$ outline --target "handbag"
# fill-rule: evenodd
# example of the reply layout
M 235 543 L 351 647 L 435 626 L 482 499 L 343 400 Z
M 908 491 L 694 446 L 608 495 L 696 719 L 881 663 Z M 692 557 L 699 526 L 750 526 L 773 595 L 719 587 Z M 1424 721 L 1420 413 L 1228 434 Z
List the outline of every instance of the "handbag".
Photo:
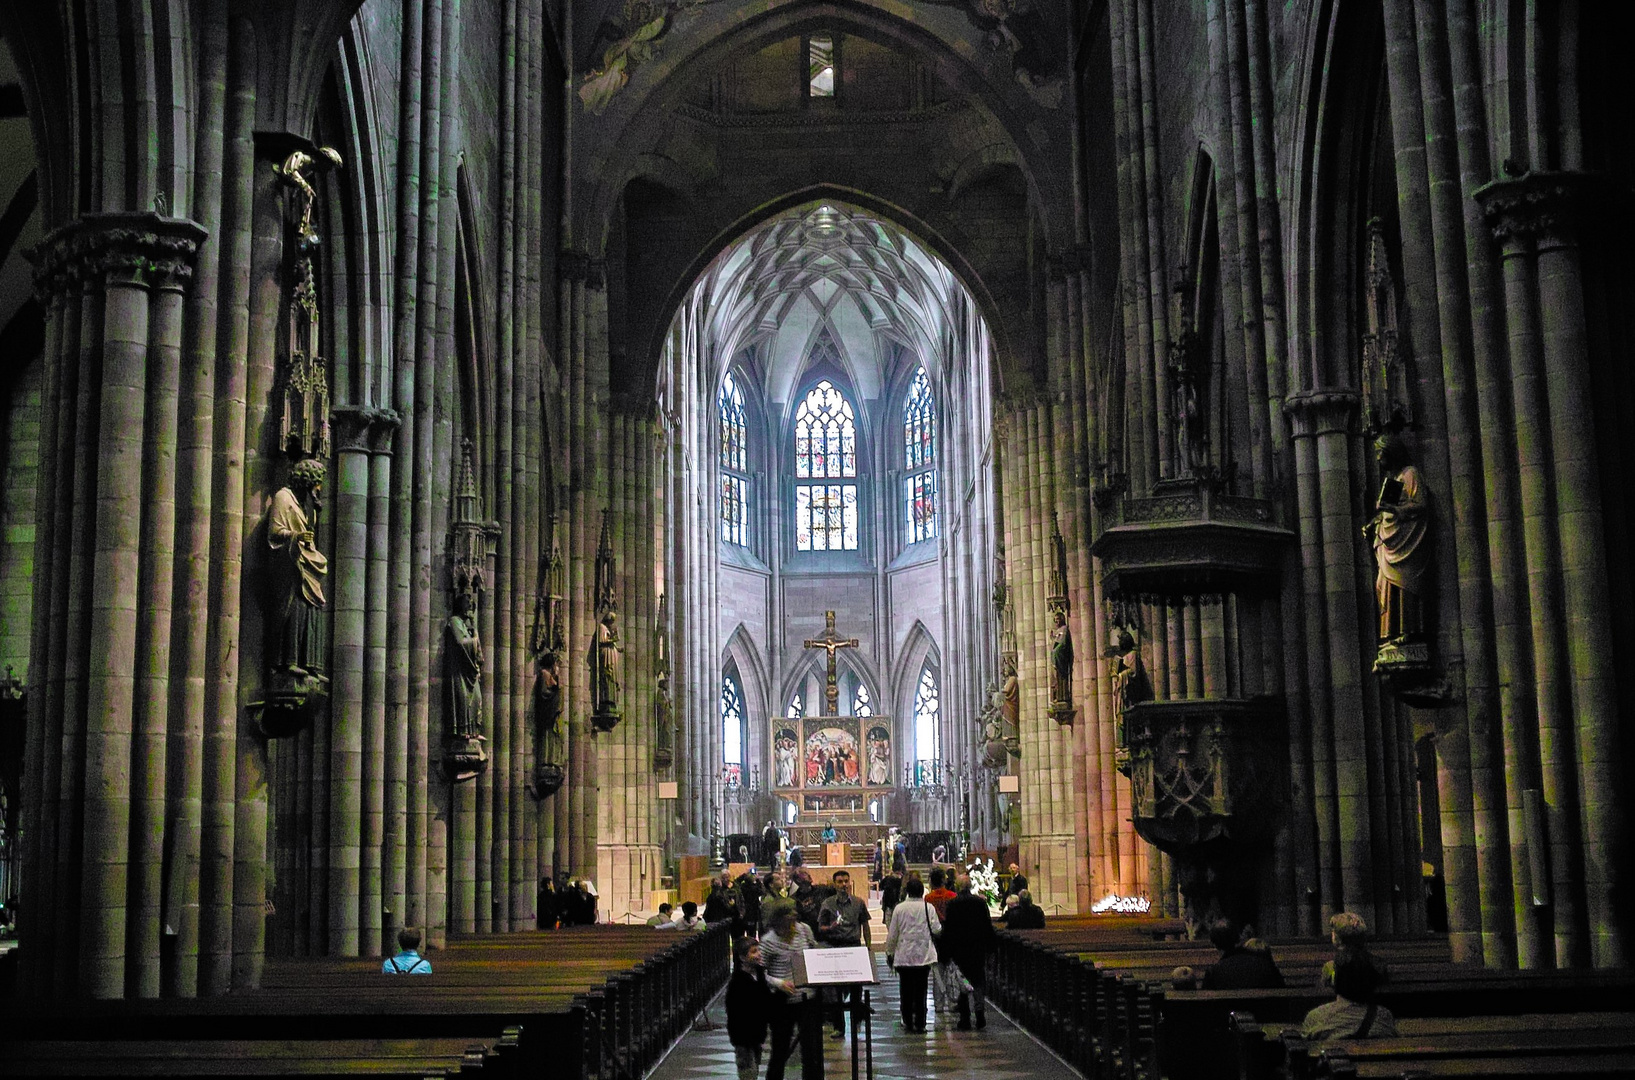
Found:
M 924 902 L 924 915 L 930 939 L 936 952 L 938 963 L 944 962 L 942 939 L 941 933 L 932 931 L 929 916 L 930 903 Z

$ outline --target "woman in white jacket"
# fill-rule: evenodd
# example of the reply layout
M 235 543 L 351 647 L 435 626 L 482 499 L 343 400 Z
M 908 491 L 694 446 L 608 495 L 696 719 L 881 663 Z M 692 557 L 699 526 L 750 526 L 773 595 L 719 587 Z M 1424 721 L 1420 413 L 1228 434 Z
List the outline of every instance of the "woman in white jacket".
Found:
M 924 901 L 924 884 L 915 875 L 905 886 L 905 896 L 892 915 L 886 943 L 887 962 L 898 974 L 900 981 L 902 1019 L 906 1029 L 923 1033 L 926 1029 L 928 980 L 933 966 L 937 961 L 935 937 L 940 932 L 941 924 L 934 907 Z

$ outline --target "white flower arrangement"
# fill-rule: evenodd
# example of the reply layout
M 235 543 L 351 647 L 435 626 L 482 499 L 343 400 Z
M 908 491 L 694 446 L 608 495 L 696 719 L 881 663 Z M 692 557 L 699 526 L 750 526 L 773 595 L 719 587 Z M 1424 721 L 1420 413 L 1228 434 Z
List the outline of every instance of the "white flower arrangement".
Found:
M 967 866 L 966 871 L 970 879 L 972 893 L 985 899 L 990 909 L 990 914 L 997 914 L 1001 911 L 998 875 L 991 858 L 985 861 L 978 859 Z

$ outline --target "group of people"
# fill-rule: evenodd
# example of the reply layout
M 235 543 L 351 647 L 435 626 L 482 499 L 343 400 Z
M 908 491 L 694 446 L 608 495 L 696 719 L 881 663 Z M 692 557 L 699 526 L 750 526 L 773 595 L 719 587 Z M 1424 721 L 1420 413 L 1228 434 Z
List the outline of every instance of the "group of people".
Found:
M 594 884 L 586 878 L 570 878 L 562 889 L 558 889 L 553 879 L 547 876 L 540 880 L 537 897 L 537 925 L 539 929 L 554 929 L 560 926 L 591 925 L 596 924 L 598 894 Z
M 1396 1032 L 1393 1014 L 1376 1000 L 1378 989 L 1385 980 L 1386 970 L 1367 949 L 1368 929 L 1364 920 L 1352 912 L 1340 912 L 1330 919 L 1331 940 L 1336 949 L 1332 960 L 1326 962 L 1318 978 L 1321 985 L 1334 991 L 1335 1000 L 1308 1011 L 1301 1026 L 1300 1037 L 1311 1040 L 1394 1036 Z M 1177 987 L 1213 990 L 1281 989 L 1286 983 L 1267 944 L 1254 936 L 1253 928 L 1222 919 L 1211 924 L 1208 935 L 1221 956 L 1199 979 L 1191 968 L 1178 968 L 1172 975 Z
M 726 1000 L 729 1035 L 741 1080 L 756 1078 L 765 1054 L 767 1080 L 782 1080 L 788 1063 L 799 1048 L 803 1080 L 823 1076 L 822 1035 L 826 1021 L 833 1039 L 844 1038 L 847 1014 L 856 1018 L 861 1007 L 858 988 L 822 989 L 795 984 L 795 957 L 812 948 L 873 946 L 873 916 L 847 870 L 836 871 L 831 885 L 817 885 L 807 871 L 798 867 L 788 873 L 742 874 L 735 882 L 723 875 L 713 883 L 702 918 L 713 925 L 712 906 L 733 928 L 736 963 Z M 900 980 L 902 1023 L 906 1031 L 926 1031 L 928 988 L 933 992 L 938 1010 L 957 1011 L 961 1030 L 985 1027 L 985 958 L 993 946 L 994 932 L 985 901 L 971 893 L 968 877 L 934 869 L 929 892 L 917 874 L 887 875 L 901 886 L 886 913 L 885 959 Z

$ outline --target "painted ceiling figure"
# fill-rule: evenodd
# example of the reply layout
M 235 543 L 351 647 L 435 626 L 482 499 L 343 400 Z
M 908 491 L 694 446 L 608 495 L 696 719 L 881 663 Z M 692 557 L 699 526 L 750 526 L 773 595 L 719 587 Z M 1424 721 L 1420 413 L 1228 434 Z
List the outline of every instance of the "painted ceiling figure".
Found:
M 1376 599 L 1379 617 L 1378 639 L 1384 642 L 1423 634 L 1423 595 L 1431 558 L 1429 531 L 1429 496 L 1400 436 L 1389 432 L 1375 440 L 1375 451 L 1383 479 L 1374 517 L 1365 530 L 1374 548 L 1376 564 Z
M 323 580 L 328 572 L 327 557 L 316 548 L 313 522 L 308 518 L 309 503 L 315 520 L 320 504 L 326 468 L 321 461 L 306 458 L 291 467 L 288 483 L 274 494 L 267 518 L 267 540 L 275 555 L 271 568 L 272 612 L 278 629 L 272 643 L 271 667 L 298 679 L 309 675 L 324 678 L 328 649 Z

